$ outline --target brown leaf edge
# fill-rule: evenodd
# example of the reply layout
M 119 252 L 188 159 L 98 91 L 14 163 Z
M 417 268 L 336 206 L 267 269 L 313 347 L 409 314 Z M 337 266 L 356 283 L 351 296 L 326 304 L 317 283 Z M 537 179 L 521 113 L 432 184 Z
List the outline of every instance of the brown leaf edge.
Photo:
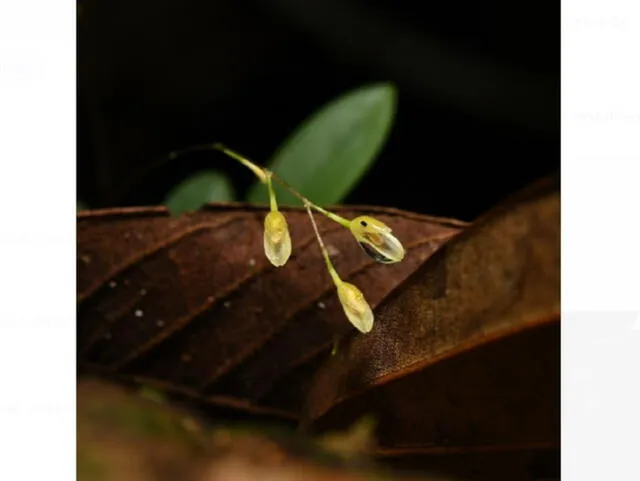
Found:
M 357 206 L 339 206 L 331 209 L 337 212 L 362 211 L 378 215 L 383 214 L 422 221 L 430 221 L 437 225 L 449 226 L 453 229 L 461 229 L 469 224 L 452 219 L 440 218 L 411 213 L 397 209 L 381 207 L 355 205 Z M 149 216 L 165 216 L 170 217 L 167 208 L 161 207 L 139 207 L 116 209 L 105 209 L 80 212 L 77 219 L 116 220 L 123 216 L 138 215 L 142 217 Z M 261 406 L 228 396 L 220 395 L 214 395 L 209 399 L 214 403 L 226 408 L 243 410 L 259 415 L 290 417 L 290 413 L 265 406 Z M 260 213 L 266 212 L 265 206 L 259 206 L 252 204 L 234 202 L 209 204 L 204 207 L 205 212 L 225 212 L 230 210 L 237 211 Z M 165 383 L 143 377 L 133 376 L 128 380 L 137 380 L 167 391 L 174 391 L 185 399 L 196 401 L 201 397 L 199 393 L 186 389 L 178 389 L 171 383 Z M 91 289 L 80 291 L 78 303 L 80 303 L 106 282 L 108 276 L 97 281 Z M 283 208 L 282 211 L 301 211 L 301 208 Z M 103 375 L 109 375 L 106 371 Z
M 375 405 L 376 398 L 393 399 L 376 392 L 384 387 L 401 385 L 404 379 L 423 370 L 445 369 L 445 361 L 457 358 L 466 359 L 469 353 L 526 332 L 545 339 L 541 342 L 551 342 L 551 374 L 559 369 L 554 356 L 559 330 L 552 329 L 559 321 L 559 175 L 554 175 L 522 190 L 482 216 L 470 227 L 447 243 L 386 298 L 380 305 L 378 327 L 366 338 L 353 338 L 338 356 L 327 361 L 317 373 L 303 412 L 303 428 L 321 432 L 368 412 L 367 404 L 359 408 L 356 403 L 360 397 Z M 452 452 L 453 446 L 409 447 L 395 446 L 382 446 L 378 453 L 386 456 L 424 452 Z M 454 294 L 473 294 L 473 287 L 482 295 L 482 283 L 491 284 L 489 273 L 497 266 L 499 276 L 493 279 L 498 285 L 485 287 L 484 294 L 489 294 L 489 299 L 468 299 Z M 553 412 L 553 382 L 551 382 L 547 409 L 547 415 Z M 405 387 L 397 392 L 410 397 L 419 394 Z M 457 322 L 438 323 L 457 311 Z M 499 252 L 497 258 L 491 256 L 492 248 L 506 248 L 507 253 Z M 485 255 L 476 255 L 475 244 L 486 247 Z M 396 411 L 392 415 L 397 421 L 402 414 Z M 485 310 L 494 303 L 499 310 Z M 414 309 L 421 303 L 427 303 L 422 308 Z M 465 312 L 465 302 L 470 304 Z

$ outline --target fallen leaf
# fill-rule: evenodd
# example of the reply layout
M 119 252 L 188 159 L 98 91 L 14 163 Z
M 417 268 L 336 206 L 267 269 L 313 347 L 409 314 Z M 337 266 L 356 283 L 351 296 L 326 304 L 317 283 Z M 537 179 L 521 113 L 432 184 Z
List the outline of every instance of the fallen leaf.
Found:
M 378 455 L 389 459 L 420 456 L 435 465 L 452 456 L 482 453 L 503 453 L 502 462 L 526 452 L 528 465 L 538 464 L 538 472 L 530 479 L 555 476 L 560 428 L 560 185 L 556 178 L 537 184 L 492 210 L 455 238 L 445 244 L 377 307 L 375 328 L 366 336 L 350 336 L 336 355 L 324 361 L 311 384 L 303 412 L 303 426 L 315 433 L 338 429 L 366 414 L 377 419 Z M 504 475 L 488 479 L 524 479 Z M 457 467 L 471 469 L 470 463 Z
M 243 204 L 213 204 L 193 213 L 172 218 L 164 207 L 118 209 L 82 212 L 77 219 L 78 318 L 77 325 L 79 370 L 142 383 L 151 388 L 213 405 L 295 420 L 305 394 L 308 366 L 328 355 L 335 339 L 355 330 L 344 316 L 304 209 L 283 208 L 290 226 L 294 252 L 285 267 L 274 268 L 264 256 L 262 234 L 265 208 Z M 388 224 L 409 250 L 404 262 L 388 266 L 376 263 L 363 253 L 349 231 L 320 215 L 316 221 L 342 279 L 358 285 L 374 309 L 386 295 L 430 256 L 443 243 L 467 225 L 457 221 L 428 217 L 392 209 L 352 206 L 334 209 L 346 218 L 367 213 Z M 281 382 L 300 378 L 299 382 L 280 391 Z

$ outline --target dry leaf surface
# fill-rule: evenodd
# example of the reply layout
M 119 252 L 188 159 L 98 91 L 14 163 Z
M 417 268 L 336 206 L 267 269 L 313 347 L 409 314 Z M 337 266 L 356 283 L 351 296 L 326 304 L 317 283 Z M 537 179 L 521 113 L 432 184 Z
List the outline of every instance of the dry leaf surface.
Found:
M 524 453 L 528 466 L 539 465 L 532 478 L 556 475 L 560 422 L 560 195 L 557 179 L 551 179 L 533 186 L 494 209 L 447 243 L 378 306 L 376 324 L 368 336 L 351 336 L 338 353 L 319 366 L 304 408 L 304 425 L 318 433 L 344 425 L 345 420 L 371 414 L 378 421 L 379 455 L 388 458 L 430 456 L 435 465 L 449 457 L 483 453 L 503 454 L 502 461 L 497 456 L 494 466 Z
M 123 379 L 133 379 L 208 403 L 293 419 L 297 418 L 313 367 L 326 357 L 335 338 L 353 330 L 342 312 L 304 209 L 284 209 L 290 228 L 294 249 L 289 263 L 281 268 L 272 267 L 263 254 L 262 236 L 265 208 L 242 204 L 211 205 L 192 214 L 172 218 L 163 207 L 118 209 L 80 213 L 77 223 L 78 251 L 78 360 L 81 371 L 99 372 Z M 360 286 L 373 308 L 446 241 L 467 225 L 458 221 L 422 216 L 392 209 L 358 206 L 334 209 L 346 218 L 367 213 L 388 224 L 409 250 L 404 262 L 390 266 L 375 263 L 362 252 L 349 232 L 321 215 L 316 220 L 342 278 Z

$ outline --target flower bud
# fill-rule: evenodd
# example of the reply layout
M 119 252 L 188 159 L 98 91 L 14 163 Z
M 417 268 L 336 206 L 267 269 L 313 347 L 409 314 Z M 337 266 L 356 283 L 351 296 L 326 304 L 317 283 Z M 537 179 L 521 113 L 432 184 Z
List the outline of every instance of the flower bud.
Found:
M 366 333 L 370 332 L 373 326 L 374 316 L 372 311 L 369 305 L 365 299 L 361 291 L 354 285 L 346 282 L 340 282 L 337 286 L 338 296 L 348 320 L 361 332 Z
M 350 221 L 350 230 L 365 252 L 376 261 L 382 263 L 395 263 L 401 261 L 405 255 L 405 249 L 397 238 L 391 234 L 391 229 L 383 223 L 369 216 L 359 216 Z
M 266 256 L 273 265 L 277 267 L 283 266 L 290 257 L 292 249 L 290 236 L 287 223 L 283 214 L 278 211 L 272 211 L 267 214 L 264 223 L 264 248 Z

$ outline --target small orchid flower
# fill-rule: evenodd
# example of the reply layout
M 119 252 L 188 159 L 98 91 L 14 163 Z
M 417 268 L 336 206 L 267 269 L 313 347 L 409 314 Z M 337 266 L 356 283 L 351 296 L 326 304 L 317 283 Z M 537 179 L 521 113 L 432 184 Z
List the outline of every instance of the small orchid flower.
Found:
M 274 266 L 279 267 L 284 266 L 291 255 L 292 249 L 292 245 L 287 222 L 284 216 L 278 209 L 275 194 L 271 181 L 271 172 L 266 172 L 265 179 L 269 192 L 271 210 L 265 218 L 264 225 L 264 234 L 263 238 L 265 255 Z
M 291 254 L 292 250 L 292 245 L 287 223 L 283 214 L 278 211 L 272 211 L 267 214 L 264 223 L 264 245 L 265 255 L 274 266 L 279 267 L 284 266 Z
M 253 172 L 261 182 L 267 185 L 270 202 L 270 212 L 265 216 L 263 240 L 265 255 L 272 264 L 277 267 L 285 266 L 292 252 L 292 244 L 286 219 L 278 209 L 275 192 L 272 185 L 272 177 L 302 202 L 308 213 L 318 242 L 328 270 L 336 287 L 339 300 L 347 318 L 361 333 L 368 333 L 373 329 L 374 315 L 362 292 L 355 285 L 343 281 L 335 269 L 319 232 L 313 216 L 312 209 L 322 214 L 350 231 L 366 254 L 378 262 L 388 264 L 402 261 L 405 256 L 405 250 L 402 244 L 392 233 L 391 228 L 371 216 L 359 216 L 351 220 L 346 219 L 315 204 L 272 172 L 222 145 L 217 143 L 197 146 L 170 154 L 171 159 L 180 154 L 193 151 L 213 149 L 221 152 L 236 160 Z
M 394 263 L 402 261 L 405 255 L 405 249 L 399 240 L 391 233 L 393 231 L 388 226 L 372 217 L 368 216 L 358 216 L 350 221 L 349 228 L 352 233 L 364 251 L 371 257 L 378 262 L 383 263 Z
M 322 239 L 320 235 L 309 203 L 304 203 L 309 216 L 317 239 L 329 273 L 336 287 L 339 300 L 348 319 L 361 333 L 369 333 L 373 327 L 374 317 L 372 310 L 361 291 L 355 285 L 343 281 L 335 269 Z
M 340 302 L 348 319 L 360 332 L 365 333 L 370 332 L 373 326 L 374 316 L 370 306 L 359 289 L 355 285 L 342 281 L 337 284 L 337 291 Z

